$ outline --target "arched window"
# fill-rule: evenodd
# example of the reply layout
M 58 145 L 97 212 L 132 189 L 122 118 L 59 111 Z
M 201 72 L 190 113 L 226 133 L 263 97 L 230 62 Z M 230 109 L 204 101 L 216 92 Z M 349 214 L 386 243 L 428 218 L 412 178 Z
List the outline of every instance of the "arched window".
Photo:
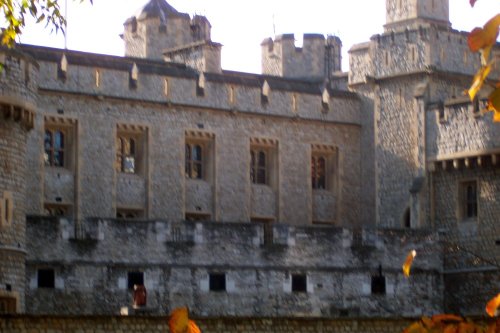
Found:
M 250 172 L 250 176 L 252 183 L 257 184 L 264 184 L 264 185 L 268 183 L 268 170 L 267 172 L 268 164 L 268 157 L 266 152 L 262 150 L 254 149 L 256 150 L 251 150 L 251 159 Z
M 196 179 L 203 179 L 203 149 L 202 145 L 198 144 L 191 144 L 187 143 L 185 146 L 185 173 L 187 178 Z
M 45 165 L 47 166 L 64 167 L 64 158 L 65 140 L 65 136 L 64 132 L 58 129 L 53 130 L 51 129 L 46 129 L 45 133 L 44 146 L 45 151 L 44 156 Z

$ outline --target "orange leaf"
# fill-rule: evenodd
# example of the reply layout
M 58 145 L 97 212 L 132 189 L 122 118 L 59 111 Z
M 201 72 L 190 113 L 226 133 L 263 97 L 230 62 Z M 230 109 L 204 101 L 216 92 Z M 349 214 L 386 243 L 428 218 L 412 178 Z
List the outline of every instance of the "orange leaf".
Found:
M 407 256 L 405 261 L 402 267 L 404 275 L 407 277 L 409 277 L 410 273 L 410 269 L 413 261 L 416 255 L 416 251 L 414 250 L 412 250 Z
M 429 317 L 423 316 L 421 319 L 423 323 L 424 323 L 426 328 L 429 329 L 433 328 L 435 325 L 435 324 Z
M 201 331 L 194 321 L 193 320 L 189 320 L 188 322 L 187 333 L 201 333 Z
M 175 309 L 174 309 L 170 315 L 169 321 L 168 324 L 170 329 L 170 333 L 186 333 L 188 326 L 189 319 L 188 318 L 188 311 L 187 307 L 180 307 Z
M 472 85 L 471 86 L 468 91 L 469 96 L 471 101 L 473 101 L 477 93 L 481 88 L 486 78 L 489 74 L 491 70 L 491 63 L 489 64 L 481 67 L 479 71 L 475 74 Z
M 492 111 L 494 112 L 493 119 L 494 122 L 500 122 L 500 87 L 498 87 L 489 95 L 488 99 L 487 106 L 488 111 Z
M 476 329 L 476 327 L 473 323 L 467 322 L 463 322 L 459 324 L 458 329 L 458 333 L 474 333 Z
M 472 52 L 476 52 L 486 47 L 495 43 L 498 35 L 498 31 L 500 23 L 500 14 L 497 14 L 485 24 L 483 28 L 476 28 L 471 31 L 468 36 L 468 43 L 469 47 Z
M 413 323 L 402 332 L 404 333 L 426 333 L 429 331 L 420 323 L 422 322 L 415 322 Z
M 443 330 L 443 333 L 458 333 L 457 329 L 457 325 L 453 324 L 448 324 L 448 326 L 447 324 Z
M 456 315 L 450 314 L 438 314 L 440 315 L 435 315 L 431 318 L 433 322 L 437 323 L 444 322 L 458 322 L 463 321 L 462 317 Z
M 492 317 L 496 316 L 498 311 L 497 310 L 500 305 L 500 294 L 499 294 L 493 298 L 487 303 L 486 307 L 486 311 L 488 315 Z

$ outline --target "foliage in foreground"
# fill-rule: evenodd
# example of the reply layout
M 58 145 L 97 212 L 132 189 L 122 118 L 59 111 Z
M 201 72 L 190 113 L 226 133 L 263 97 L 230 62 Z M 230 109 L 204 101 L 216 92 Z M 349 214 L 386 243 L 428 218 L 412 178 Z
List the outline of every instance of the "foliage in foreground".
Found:
M 37 23 L 41 23 L 45 22 L 46 27 L 49 26 L 58 33 L 60 29 L 63 33 L 66 25 L 66 20 L 60 9 L 60 0 L 0 0 L 0 21 L 5 18 L 6 27 L 0 28 L 0 45 L 5 45 L 9 47 L 13 46 L 17 38 L 22 32 L 26 24 L 26 18 L 31 16 L 35 19 Z M 83 3 L 86 0 L 78 0 Z M 92 4 L 94 0 L 89 0 Z

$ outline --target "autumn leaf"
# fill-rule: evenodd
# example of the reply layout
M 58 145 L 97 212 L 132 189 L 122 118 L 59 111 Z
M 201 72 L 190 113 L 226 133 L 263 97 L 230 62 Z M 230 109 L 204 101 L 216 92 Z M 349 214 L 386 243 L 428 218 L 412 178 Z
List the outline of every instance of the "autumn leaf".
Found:
M 170 333 L 186 333 L 186 332 L 188 328 L 189 321 L 188 316 L 188 311 L 187 307 L 182 307 L 174 309 L 170 315 L 168 324 L 170 329 Z
M 459 316 L 452 314 L 437 314 L 439 315 L 435 315 L 431 318 L 434 323 L 447 322 L 458 322 L 463 321 L 463 318 Z
M 488 97 L 487 105 L 487 109 L 488 111 L 492 111 L 494 112 L 493 119 L 494 122 L 500 122 L 500 86 L 497 85 L 497 88 L 491 92 L 491 93 Z
M 188 314 L 188 307 L 180 307 L 173 310 L 170 316 L 168 324 L 170 329 L 170 333 L 201 333 L 200 329 L 194 321 L 189 319 Z
M 407 256 L 405 261 L 402 267 L 404 275 L 407 277 L 409 277 L 410 273 L 410 269 L 414 258 L 415 258 L 416 254 L 416 250 L 412 250 Z
M 492 317 L 496 316 L 498 312 L 498 308 L 500 305 L 500 294 L 498 294 L 498 295 L 491 299 L 487 304 L 485 309 L 488 315 Z
M 499 31 L 500 19 L 500 14 L 497 14 L 485 24 L 483 28 L 478 27 L 474 29 L 469 33 L 468 38 L 468 43 L 469 47 L 472 52 L 478 52 L 478 51 L 494 44 L 498 35 Z
M 426 333 L 429 331 L 419 322 L 415 322 L 413 323 L 402 332 L 404 333 Z
M 471 101 L 476 97 L 476 95 L 483 85 L 484 82 L 486 78 L 489 74 L 491 70 L 491 63 L 490 63 L 485 66 L 482 66 L 479 70 L 475 75 L 471 86 L 467 92 L 469 96 Z
M 201 333 L 201 331 L 194 321 L 189 319 L 187 329 L 187 333 Z

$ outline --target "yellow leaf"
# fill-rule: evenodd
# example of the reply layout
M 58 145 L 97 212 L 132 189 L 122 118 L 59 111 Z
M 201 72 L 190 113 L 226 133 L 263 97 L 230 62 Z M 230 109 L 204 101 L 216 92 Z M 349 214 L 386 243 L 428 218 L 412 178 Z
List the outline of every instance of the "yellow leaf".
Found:
M 489 74 L 491 70 L 491 63 L 487 64 L 489 65 L 483 66 L 481 67 L 479 71 L 475 74 L 472 84 L 468 91 L 469 96 L 471 101 L 473 101 L 476 96 L 478 91 L 480 90 L 483 85 L 484 81 Z
M 487 304 L 485 309 L 488 315 L 492 317 L 496 316 L 498 311 L 498 307 L 500 306 L 500 294 L 498 294 L 498 295 L 491 299 Z
M 189 319 L 188 318 L 188 311 L 187 307 L 181 307 L 174 309 L 170 315 L 168 324 L 170 329 L 170 333 L 186 333 L 188 326 Z
M 416 251 L 414 250 L 412 250 L 407 256 L 405 261 L 402 267 L 404 275 L 407 277 L 409 277 L 410 273 L 410 269 L 413 261 L 416 255 Z

